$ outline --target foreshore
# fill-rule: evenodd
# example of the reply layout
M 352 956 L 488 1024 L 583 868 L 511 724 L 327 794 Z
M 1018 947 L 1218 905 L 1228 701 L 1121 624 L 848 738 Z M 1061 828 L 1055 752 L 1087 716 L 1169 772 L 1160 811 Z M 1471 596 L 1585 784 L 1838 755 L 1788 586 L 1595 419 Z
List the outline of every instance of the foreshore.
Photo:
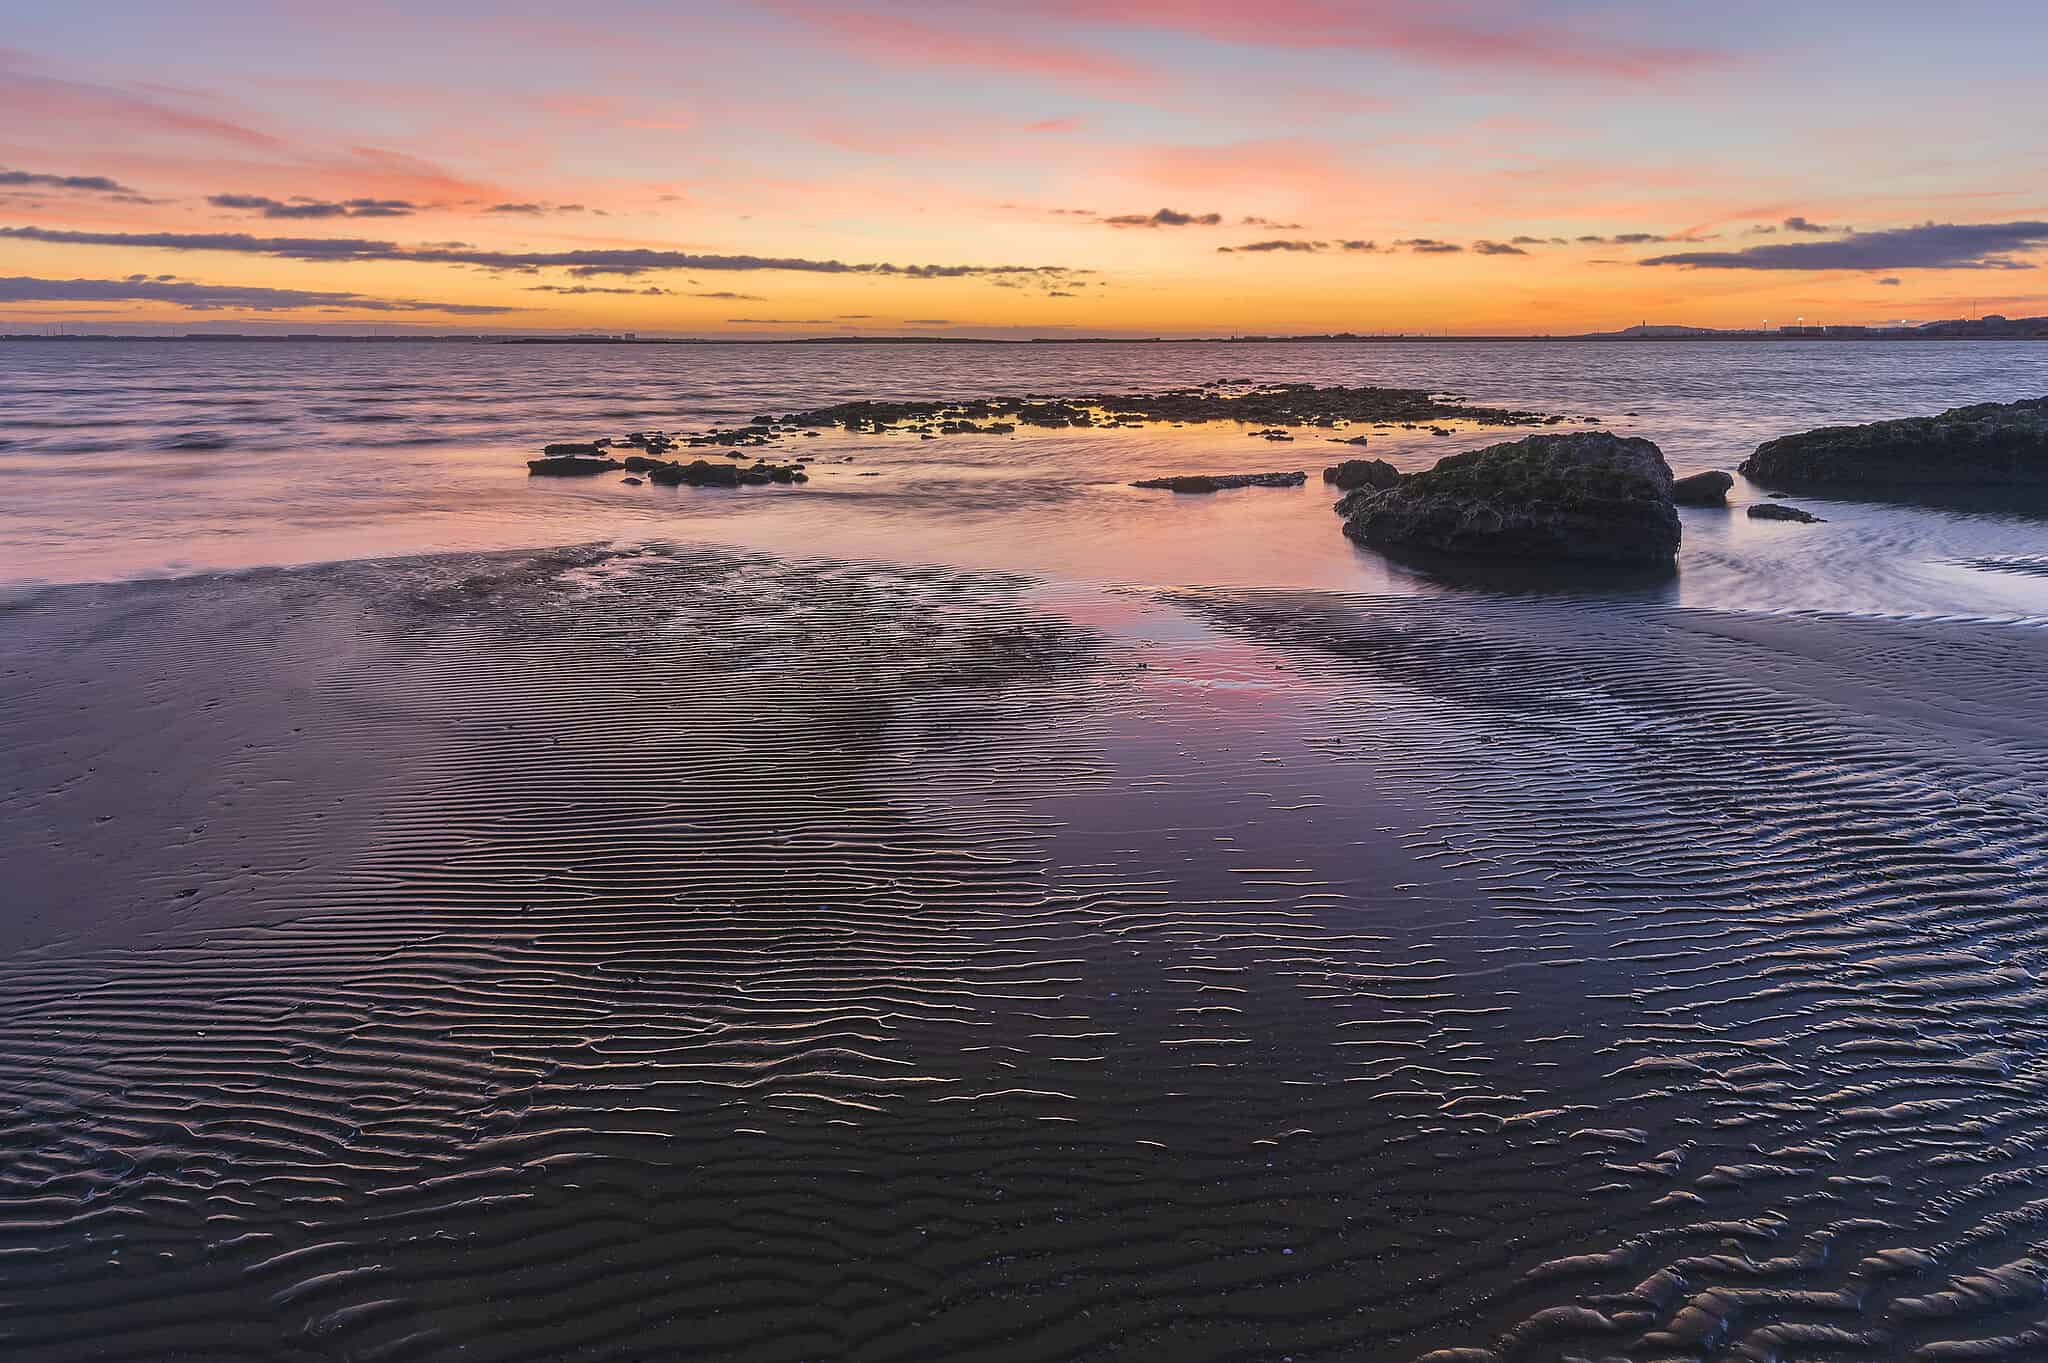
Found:
M 2037 1065 L 2043 857 L 2048 855 L 2048 633 L 2026 624 L 1728 613 L 1643 601 L 1099 587 L 1038 577 L 649 544 L 378 561 L 19 593 L 1 614 L 0 730 L 14 762 L 1 829 L 15 897 L 0 988 L 0 1258 L 10 1265 L 0 1340 L 27 1358 L 104 1358 L 111 1330 L 139 1355 L 548 1358 L 1287 1357 L 1701 1356 L 1836 1329 L 1888 1357 L 1997 1334 L 2000 1301 L 1953 1284 L 2026 1257 L 2041 1214 L 2020 1195 L 2048 1090 Z

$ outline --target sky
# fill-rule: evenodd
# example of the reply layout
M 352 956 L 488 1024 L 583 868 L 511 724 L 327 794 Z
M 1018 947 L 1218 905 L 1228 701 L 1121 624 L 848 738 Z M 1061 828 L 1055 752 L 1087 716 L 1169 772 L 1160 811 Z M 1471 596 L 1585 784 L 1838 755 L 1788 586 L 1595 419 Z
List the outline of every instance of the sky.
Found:
M 1560 334 L 1652 323 L 1731 327 L 2048 315 L 2048 108 L 2039 95 L 2048 7 L 2021 0 L 1575 3 L 1558 0 L 1114 0 L 857 0 L 360 3 L 0 0 L 0 330 L 629 331 L 645 336 L 961 335 Z

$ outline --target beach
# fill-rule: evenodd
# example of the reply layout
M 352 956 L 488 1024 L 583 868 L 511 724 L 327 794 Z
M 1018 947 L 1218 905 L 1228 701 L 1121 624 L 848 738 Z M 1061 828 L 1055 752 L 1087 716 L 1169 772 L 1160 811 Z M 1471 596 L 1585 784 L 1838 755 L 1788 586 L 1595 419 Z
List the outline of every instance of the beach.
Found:
M 31 1358 L 1352 1358 L 1783 1357 L 1812 1346 L 1886 1357 L 2027 1356 L 2042 1209 L 2026 1194 L 2045 1082 L 2035 1063 L 2044 818 L 2043 636 L 2031 622 L 1698 609 L 1662 599 L 1147 585 L 647 541 L 310 565 L 21 591 L 5 610 L 6 850 L 15 889 L 0 1009 L 0 1239 L 9 1348 Z

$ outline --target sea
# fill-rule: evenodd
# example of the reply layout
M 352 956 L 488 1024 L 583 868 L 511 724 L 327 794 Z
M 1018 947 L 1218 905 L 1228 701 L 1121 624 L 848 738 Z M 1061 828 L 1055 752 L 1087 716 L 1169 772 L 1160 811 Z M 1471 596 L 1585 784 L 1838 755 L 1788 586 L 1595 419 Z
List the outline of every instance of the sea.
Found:
M 2048 348 L 2024 342 L 1284 343 L 678 345 L 209 340 L 0 342 L 0 583 L 88 581 L 420 553 L 650 538 L 1014 570 L 1094 581 L 1401 591 L 1458 590 L 1458 585 L 1403 571 L 1343 539 L 1319 469 L 1360 451 L 1322 440 L 1358 432 L 1301 430 L 1293 443 L 1271 444 L 1232 424 L 918 438 L 901 434 L 792 443 L 813 465 L 801 490 L 700 490 L 528 478 L 524 462 L 545 444 L 655 429 L 684 434 L 853 399 L 1148 393 L 1215 380 L 1416 387 L 1490 405 L 1550 412 L 1656 441 L 1677 473 L 1734 468 L 1763 440 L 1824 425 L 1862 422 L 2048 393 Z M 1805 497 L 1826 527 L 1750 521 L 1741 505 L 1769 495 L 1738 480 L 1732 510 L 1686 510 L 1678 575 L 1650 590 L 1676 603 L 1713 607 L 2009 617 L 2048 613 L 2048 571 L 2038 516 L 2001 495 L 1933 506 Z M 1527 431 L 1370 431 L 1368 453 L 1408 470 Z M 1191 498 L 1129 489 L 1142 476 L 1298 469 L 1310 474 L 1306 487 Z

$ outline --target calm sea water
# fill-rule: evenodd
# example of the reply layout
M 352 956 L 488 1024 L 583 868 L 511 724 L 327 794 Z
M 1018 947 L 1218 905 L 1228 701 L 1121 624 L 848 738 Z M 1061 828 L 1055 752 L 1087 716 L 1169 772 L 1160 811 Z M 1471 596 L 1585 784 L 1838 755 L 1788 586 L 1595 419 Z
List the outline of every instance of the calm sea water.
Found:
M 1420 386 L 1494 403 L 1602 418 L 1610 428 L 1655 439 L 1678 472 L 1734 467 L 1760 440 L 1822 424 L 1865 421 L 2048 393 L 2048 347 L 2024 344 L 1484 344 L 896 346 L 514 346 L 447 343 L 15 342 L 0 349 L 0 582 L 91 580 L 434 551 L 653 538 L 1016 570 L 1095 581 L 1445 591 L 1346 541 L 1315 471 L 1345 452 L 1313 435 L 1272 445 L 1225 426 L 943 438 L 836 436 L 793 443 L 816 462 L 808 488 L 734 492 L 625 486 L 615 479 L 529 480 L 522 463 L 541 443 L 652 428 L 682 431 L 851 398 L 1155 390 L 1213 379 Z M 1735 512 L 1688 510 L 1678 577 L 1648 592 L 1692 605 L 2002 616 L 2048 614 L 2048 519 L 2010 505 L 1931 507 L 1806 498 L 1825 526 L 1751 523 L 1738 507 L 1766 494 L 1738 483 Z M 1148 474 L 1298 469 L 1311 472 L 1308 487 L 1186 499 L 1127 488 Z M 1375 435 L 1372 452 L 1410 469 L 1502 437 L 1498 431 Z

